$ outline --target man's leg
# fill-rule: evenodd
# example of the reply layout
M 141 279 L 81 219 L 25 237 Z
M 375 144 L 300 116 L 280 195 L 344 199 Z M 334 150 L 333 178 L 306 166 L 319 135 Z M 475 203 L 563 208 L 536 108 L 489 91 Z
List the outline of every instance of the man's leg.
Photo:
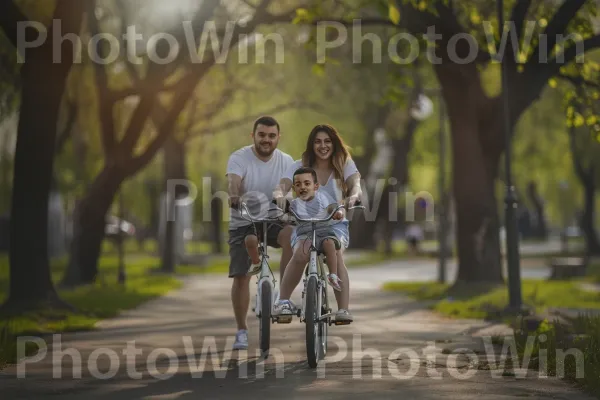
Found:
M 285 270 L 292 257 L 293 253 L 293 249 L 291 245 L 291 238 L 293 231 L 293 227 L 290 225 L 286 225 L 279 233 L 277 240 L 278 244 L 282 248 L 282 252 L 280 264 L 280 282 L 284 282 L 283 281 Z
M 247 320 L 247 316 L 250 300 L 250 292 L 249 285 L 251 277 L 247 276 L 247 272 L 249 267 L 249 260 L 244 241 L 248 229 L 242 228 L 230 231 L 229 250 L 230 258 L 229 277 L 233 279 L 231 291 L 231 299 L 235 318 L 238 331 L 237 331 L 234 349 L 247 349 L 248 345 Z
M 234 277 L 231 292 L 231 298 L 238 331 L 243 330 L 247 330 L 247 316 L 250 300 L 250 292 L 249 285 L 251 277 L 244 275 Z
M 258 238 L 254 235 L 248 235 L 245 239 L 245 247 L 249 257 L 252 263 L 255 264 L 260 262 L 258 247 L 259 243 Z

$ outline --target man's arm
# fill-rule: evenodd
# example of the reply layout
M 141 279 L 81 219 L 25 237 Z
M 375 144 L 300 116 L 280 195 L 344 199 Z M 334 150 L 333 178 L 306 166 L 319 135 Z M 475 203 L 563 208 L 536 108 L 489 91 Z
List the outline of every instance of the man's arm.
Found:
M 242 178 L 236 174 L 231 173 L 227 175 L 228 180 L 228 184 L 229 204 L 231 208 L 238 208 L 240 204 L 239 202 L 242 183 Z

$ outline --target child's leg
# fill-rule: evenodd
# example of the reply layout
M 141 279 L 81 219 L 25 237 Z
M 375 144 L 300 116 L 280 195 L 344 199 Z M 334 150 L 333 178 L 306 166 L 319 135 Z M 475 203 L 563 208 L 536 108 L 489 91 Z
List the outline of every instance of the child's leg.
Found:
M 327 238 L 322 241 L 322 249 L 324 254 L 326 258 L 326 263 L 331 274 L 337 274 L 337 253 L 334 240 Z
M 284 276 L 281 282 L 279 300 L 289 300 L 294 290 L 297 286 L 301 279 L 304 271 L 304 268 L 308 262 L 310 253 L 305 250 L 310 245 L 304 240 L 299 240 L 294 248 L 294 252 L 290 261 L 286 267 Z
M 256 264 L 260 263 L 259 253 L 258 248 L 258 244 L 259 244 L 257 236 L 256 236 L 252 234 L 245 237 L 245 246 L 252 263 L 252 264 Z

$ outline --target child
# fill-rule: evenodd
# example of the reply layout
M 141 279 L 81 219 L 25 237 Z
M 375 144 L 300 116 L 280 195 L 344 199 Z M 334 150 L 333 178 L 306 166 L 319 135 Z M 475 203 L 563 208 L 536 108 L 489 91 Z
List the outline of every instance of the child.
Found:
M 328 217 L 338 205 L 329 201 L 326 195 L 318 191 L 319 186 L 316 173 L 312 168 L 300 168 L 294 174 L 293 188 L 297 198 L 292 201 L 290 207 L 300 218 L 305 219 L 313 218 L 322 219 Z M 341 281 L 337 275 L 337 252 L 341 247 L 341 242 L 331 226 L 344 218 L 344 208 L 336 212 L 330 221 L 317 223 L 315 231 L 317 248 L 324 253 L 329 271 L 328 280 L 334 290 L 341 291 Z M 307 251 L 312 239 L 312 223 L 306 223 L 298 222 L 292 235 L 292 247 L 295 251 Z

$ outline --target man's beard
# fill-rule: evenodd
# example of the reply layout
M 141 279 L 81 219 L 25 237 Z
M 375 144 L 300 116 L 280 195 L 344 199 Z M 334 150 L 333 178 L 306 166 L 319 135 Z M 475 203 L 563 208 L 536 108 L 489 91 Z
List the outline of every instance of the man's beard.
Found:
M 260 145 L 255 145 L 255 149 L 257 153 L 261 156 L 270 156 L 275 150 L 275 146 L 271 146 L 270 145 L 269 150 L 264 150 L 262 149 L 262 145 L 258 144 Z

